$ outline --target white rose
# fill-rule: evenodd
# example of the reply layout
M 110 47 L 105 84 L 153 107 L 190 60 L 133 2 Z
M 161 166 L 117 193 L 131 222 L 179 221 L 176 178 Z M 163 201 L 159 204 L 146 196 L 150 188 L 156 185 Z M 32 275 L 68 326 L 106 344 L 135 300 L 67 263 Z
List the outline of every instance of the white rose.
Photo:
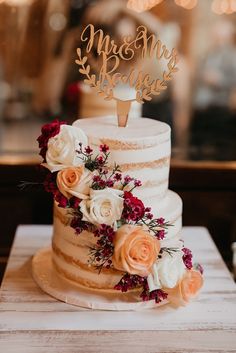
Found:
M 123 195 L 123 191 L 118 190 L 110 188 L 106 188 L 102 190 L 91 190 L 90 195 L 90 200 L 83 200 L 80 204 L 80 208 L 83 215 L 83 220 L 91 223 L 96 225 L 100 224 L 104 224 L 112 226 L 116 221 L 120 219 L 122 214 L 123 208 L 123 204 L 124 200 L 121 196 Z
M 65 168 L 73 166 L 77 166 L 83 164 L 83 162 L 75 151 L 79 149 L 79 143 L 81 143 L 85 146 L 89 145 L 87 137 L 84 132 L 80 128 L 68 125 L 61 125 L 59 133 L 55 136 L 49 139 L 48 143 L 48 147 L 46 155 L 46 163 L 42 164 L 52 172 L 55 172 Z
M 153 267 L 152 272 L 148 277 L 148 283 L 150 291 L 151 291 L 165 287 L 166 288 L 174 288 L 181 279 L 186 271 L 186 267 L 185 266 L 182 257 L 183 257 L 183 253 L 180 248 L 178 251 L 170 253 L 171 255 L 166 252 L 163 253 L 162 258 L 157 260 Z

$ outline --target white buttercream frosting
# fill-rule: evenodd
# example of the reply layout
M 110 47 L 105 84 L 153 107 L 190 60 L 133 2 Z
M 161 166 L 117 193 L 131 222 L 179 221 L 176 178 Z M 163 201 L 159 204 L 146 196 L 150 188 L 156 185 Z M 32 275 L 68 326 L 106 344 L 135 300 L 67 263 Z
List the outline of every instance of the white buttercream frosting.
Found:
M 101 140 L 111 140 L 118 143 L 122 143 L 128 147 L 130 144 L 138 146 L 142 149 L 151 145 L 157 145 L 170 140 L 170 128 L 167 124 L 154 120 L 145 118 L 133 119 L 129 119 L 127 127 L 125 128 L 118 127 L 117 122 L 117 118 L 114 116 L 107 116 L 109 117 L 95 118 L 83 119 L 75 121 L 72 125 L 80 128 L 84 130 L 87 135 L 89 139 L 93 144 L 98 146 Z

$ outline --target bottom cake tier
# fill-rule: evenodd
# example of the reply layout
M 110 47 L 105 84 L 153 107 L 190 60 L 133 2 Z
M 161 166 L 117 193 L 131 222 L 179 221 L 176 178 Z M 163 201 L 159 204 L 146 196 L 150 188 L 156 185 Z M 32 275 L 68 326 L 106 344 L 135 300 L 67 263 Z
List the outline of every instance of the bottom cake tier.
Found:
M 95 245 L 97 240 L 91 232 L 83 231 L 80 235 L 76 235 L 74 229 L 69 226 L 70 220 L 70 216 L 67 210 L 60 208 L 55 204 L 54 211 L 54 223 L 52 245 L 52 255 L 53 265 L 58 273 L 65 278 L 79 285 L 100 290 L 113 291 L 115 286 L 120 280 L 124 273 L 114 269 L 109 269 L 103 268 L 100 274 L 97 269 L 88 262 L 90 251 Z M 171 191 L 168 191 L 166 197 L 154 208 L 159 211 L 154 217 L 164 217 L 172 226 L 169 228 L 164 240 L 161 241 L 161 246 L 169 246 L 181 237 L 182 219 L 182 200 L 177 194 Z

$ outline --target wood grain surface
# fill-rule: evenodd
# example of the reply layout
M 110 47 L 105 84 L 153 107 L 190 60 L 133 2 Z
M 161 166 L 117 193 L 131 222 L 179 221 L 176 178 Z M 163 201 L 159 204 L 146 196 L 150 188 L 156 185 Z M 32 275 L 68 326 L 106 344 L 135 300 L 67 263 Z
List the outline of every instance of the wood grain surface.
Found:
M 236 287 L 230 275 L 206 229 L 198 227 L 187 227 L 183 229 L 183 236 L 186 246 L 191 248 L 195 255 L 195 261 L 200 261 L 203 265 L 205 270 L 204 275 L 205 281 L 204 286 L 198 298 L 187 306 L 177 309 L 168 305 L 152 310 L 129 312 L 94 311 L 73 306 L 57 301 L 40 290 L 34 282 L 31 275 L 31 258 L 37 249 L 49 245 L 52 231 L 51 226 L 20 226 L 17 231 L 0 294 L 0 353 L 14 352 L 18 353 L 51 352 L 65 353 L 74 352 L 92 353 L 97 352 L 105 353 L 124 352 L 134 353 L 178 352 L 236 352 Z

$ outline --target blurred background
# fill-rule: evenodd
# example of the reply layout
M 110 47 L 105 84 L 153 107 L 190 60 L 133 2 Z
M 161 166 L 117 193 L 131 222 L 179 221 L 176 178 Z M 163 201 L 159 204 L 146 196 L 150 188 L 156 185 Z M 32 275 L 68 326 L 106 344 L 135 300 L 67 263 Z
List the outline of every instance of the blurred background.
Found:
M 77 119 L 115 114 L 115 101 L 105 101 L 84 85 L 78 67 L 75 63 L 77 47 L 81 45 L 80 40 L 81 29 L 88 23 L 93 23 L 97 28 L 101 28 L 119 43 L 126 34 L 134 35 L 137 26 L 144 24 L 150 33 L 155 33 L 169 48 L 176 47 L 179 53 L 179 70 L 165 92 L 143 105 L 136 103 L 132 104 L 131 115 L 138 118 L 143 116 L 164 121 L 172 126 L 172 158 L 170 178 L 170 188 L 179 193 L 184 202 L 183 225 L 202 225 L 209 229 L 228 266 L 232 269 L 232 258 L 231 245 L 236 239 L 236 222 L 235 218 L 236 204 L 236 0 L 160 0 L 158 4 L 150 10 L 141 14 L 127 9 L 127 0 L 0 0 L 0 213 L 3 218 L 0 234 L 0 268 L 3 273 L 16 227 L 20 223 L 50 223 L 52 219 L 52 203 L 48 196 L 36 189 L 21 193 L 17 186 L 21 180 L 37 180 L 36 164 L 40 161 L 36 140 L 42 124 L 58 118 L 71 122 Z M 146 61 L 146 67 L 156 78 L 163 69 L 157 62 Z M 89 58 L 92 67 L 96 71 L 96 54 Z

